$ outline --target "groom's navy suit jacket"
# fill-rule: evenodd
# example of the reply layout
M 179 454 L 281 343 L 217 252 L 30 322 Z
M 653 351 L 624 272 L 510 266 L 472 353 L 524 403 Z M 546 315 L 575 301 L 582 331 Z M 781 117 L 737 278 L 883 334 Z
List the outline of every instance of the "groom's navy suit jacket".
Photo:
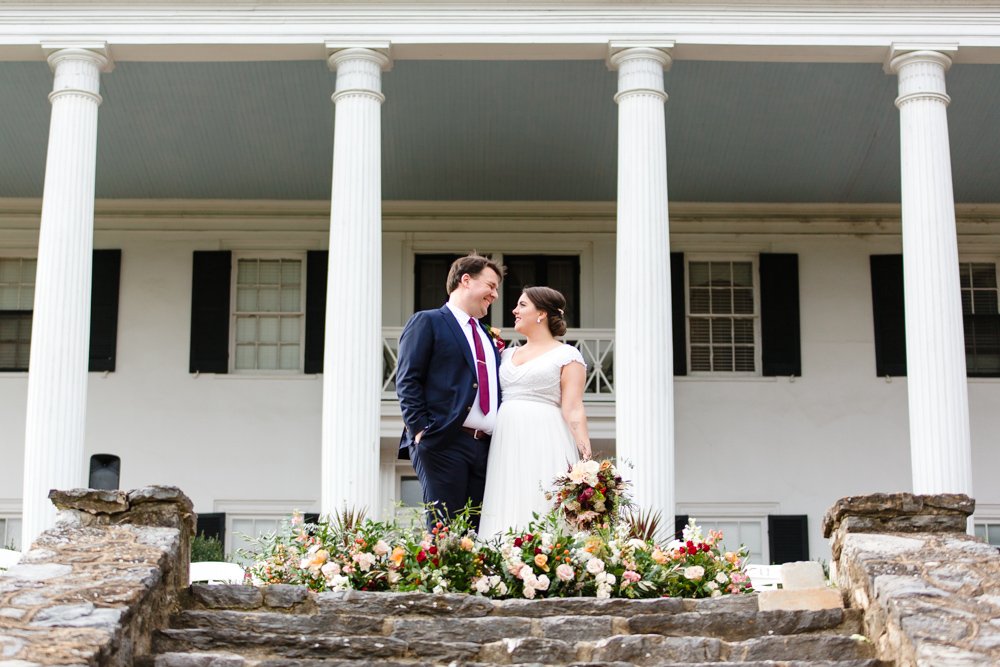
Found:
M 404 328 L 399 341 L 396 387 L 405 428 L 400 443 L 400 458 L 409 458 L 409 447 L 417 433 L 424 432 L 418 447 L 431 451 L 456 436 L 476 398 L 477 375 L 475 362 L 467 337 L 449 308 L 445 305 L 439 309 L 415 312 Z M 488 337 L 498 368 L 500 358 L 494 341 Z

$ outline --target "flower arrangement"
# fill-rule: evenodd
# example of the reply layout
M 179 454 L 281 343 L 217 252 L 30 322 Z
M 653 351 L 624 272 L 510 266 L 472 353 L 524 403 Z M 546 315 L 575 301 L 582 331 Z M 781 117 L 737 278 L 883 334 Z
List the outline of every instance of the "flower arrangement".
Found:
M 246 570 L 251 584 L 293 583 L 307 586 L 313 590 L 420 591 L 430 593 L 459 592 L 494 598 L 523 598 L 595 596 L 599 598 L 710 597 L 751 592 L 751 583 L 744 570 L 748 549 L 725 550 L 720 532 L 711 530 L 706 538 L 693 518 L 680 539 L 664 544 L 641 528 L 635 517 L 623 521 L 619 510 L 628 505 L 627 486 L 610 461 L 581 461 L 556 480 L 555 507 L 545 516 L 536 516 L 523 532 L 510 531 L 498 540 L 484 541 L 471 528 L 472 509 L 468 506 L 447 524 L 438 520 L 429 531 L 365 519 L 361 513 L 345 513 L 314 524 L 305 523 L 297 512 L 281 532 L 256 539 L 258 548 L 240 555 L 253 561 Z
M 623 509 L 632 505 L 627 494 L 628 482 L 624 481 L 610 459 L 601 460 L 585 459 L 572 464 L 565 475 L 556 478 L 554 491 L 547 493 L 547 498 L 553 501 L 554 509 L 561 512 L 566 522 L 580 532 L 599 526 L 607 528 L 612 527 L 619 521 Z

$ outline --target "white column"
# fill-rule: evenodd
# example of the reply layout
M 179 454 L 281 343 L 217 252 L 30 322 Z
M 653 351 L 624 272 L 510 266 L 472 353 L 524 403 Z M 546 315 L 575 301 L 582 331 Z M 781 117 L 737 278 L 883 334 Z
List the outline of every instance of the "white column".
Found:
M 389 57 L 377 51 L 360 48 L 349 48 L 335 52 L 329 59 L 329 66 L 336 71 L 335 120 L 322 409 L 321 511 L 326 515 L 344 507 L 367 508 L 369 517 L 379 517 L 379 458 L 382 355 L 381 310 L 382 306 L 381 229 L 381 148 L 380 109 L 384 98 L 381 92 L 381 71 L 389 65 Z
M 664 102 L 664 72 L 672 60 L 662 49 L 632 48 L 614 54 L 609 61 L 618 71 L 618 173 L 615 336 L 616 451 L 620 461 L 629 461 L 634 467 L 623 469 L 623 475 L 632 479 L 634 500 L 643 508 L 662 512 L 663 526 L 673 526 L 674 491 L 673 357 L 671 327 L 671 287 Z
M 898 75 L 899 95 L 895 102 L 900 111 L 902 224 L 909 415 L 913 492 L 920 494 L 954 492 L 972 494 L 972 477 L 966 367 L 953 190 L 946 109 L 950 101 L 945 91 L 945 73 L 951 63 L 949 56 L 936 51 L 911 51 L 890 59 L 889 69 Z
M 103 55 L 86 49 L 68 48 L 54 52 L 47 58 L 55 74 L 53 92 L 48 96 L 52 106 L 38 248 L 27 400 L 23 491 L 22 548 L 27 549 L 34 539 L 54 523 L 55 509 L 47 497 L 50 489 L 78 488 L 85 485 L 84 439 L 87 393 L 96 152 L 100 73 L 109 63 Z

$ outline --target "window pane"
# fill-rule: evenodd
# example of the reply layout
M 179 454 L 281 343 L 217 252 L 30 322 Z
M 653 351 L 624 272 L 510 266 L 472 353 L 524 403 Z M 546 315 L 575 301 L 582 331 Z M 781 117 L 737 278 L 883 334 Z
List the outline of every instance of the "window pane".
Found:
M 448 298 L 446 287 L 446 279 L 451 265 L 458 255 L 434 255 L 416 254 L 415 259 L 415 310 L 423 310 L 440 307 Z M 504 280 L 504 286 L 508 283 L 509 278 Z
M 728 319 L 714 319 L 712 322 L 712 340 L 713 344 L 728 343 L 732 343 L 732 321 Z
M 733 299 L 734 313 L 741 314 L 753 314 L 754 310 L 753 293 L 753 289 L 735 289 L 733 295 Z
M 0 258 L 0 283 L 17 284 L 21 282 L 21 260 L 17 258 Z
M 300 319 L 293 317 L 283 317 L 280 321 L 280 341 L 283 343 L 297 343 L 300 339 Z
M 301 281 L 301 262 L 297 260 L 287 260 L 282 262 L 281 271 L 281 281 L 284 286 L 295 285 L 299 285 Z
M 997 314 L 997 292 L 990 290 L 977 290 L 973 292 L 973 313 L 978 314 Z
M 259 264 L 258 284 L 263 285 L 276 285 L 280 284 L 281 268 L 281 262 L 278 260 L 261 260 Z
M 975 536 L 981 539 L 986 540 L 987 535 L 986 534 L 986 524 L 976 524 L 974 527 Z
M 703 288 L 693 288 L 691 291 L 689 308 L 692 314 L 706 314 L 710 312 L 710 290 Z
M 17 285 L 0 285 L 0 309 L 5 310 L 21 310 L 19 297 L 20 289 Z
M 727 262 L 710 262 L 711 285 L 716 286 L 728 286 L 732 284 L 731 271 L 731 264 Z
M 18 316 L 10 314 L 0 314 L 0 341 L 13 342 L 18 340 L 19 320 Z
M 753 347 L 736 347 L 734 351 L 735 357 L 735 370 L 739 372 L 752 372 L 756 370 L 755 366 L 754 351 Z
M 973 313 L 972 306 L 972 297 L 971 290 L 967 290 L 963 289 L 961 293 L 962 310 L 964 315 L 970 315 Z
M 299 345 L 283 345 L 280 349 L 280 368 L 283 370 L 294 370 L 298 368 L 299 364 Z
M 693 287 L 706 287 L 709 283 L 709 272 L 708 263 L 704 262 L 691 262 L 689 265 L 689 284 Z
M 259 345 L 257 349 L 257 368 L 261 370 L 278 370 L 278 345 Z
M 257 282 L 257 277 L 258 271 L 257 260 L 240 259 L 238 263 L 238 284 L 243 285 L 255 285 Z
M 711 371 L 710 353 L 708 347 L 691 347 L 691 367 L 692 371 Z
M 255 341 L 256 335 L 256 318 L 252 317 L 239 317 L 236 321 L 236 339 L 237 343 L 251 343 Z
M 247 370 L 254 369 L 256 365 L 256 349 L 254 345 L 238 345 L 236 349 L 236 368 L 242 370 Z
M 690 321 L 690 335 L 692 344 L 706 344 L 710 342 L 710 321 L 706 319 L 698 319 L 692 318 Z
M 712 347 L 712 371 L 733 371 L 733 358 L 732 349 L 727 347 Z
M 732 267 L 733 275 L 733 284 L 742 287 L 752 287 L 753 283 L 752 276 L 752 264 L 748 262 L 735 262 Z
M 995 264 L 990 263 L 975 263 L 971 265 L 972 283 L 972 288 L 997 288 Z
M 251 288 L 246 288 L 240 287 L 237 291 L 237 312 L 253 312 L 257 311 L 257 294 L 255 289 Z
M 20 367 L 17 362 L 18 358 L 17 351 L 17 344 L 10 342 L 0 342 L 0 369 L 12 369 Z
M 34 285 L 23 285 L 20 291 L 19 309 L 24 310 L 33 310 Z
M 407 507 L 419 507 L 423 505 L 423 499 L 422 490 L 419 481 L 416 477 L 404 476 L 400 482 L 400 500 L 403 505 Z
M 298 287 L 286 288 L 281 289 L 281 301 L 280 308 L 282 312 L 298 312 L 300 309 L 300 291 Z
M 753 321 L 748 319 L 738 319 L 734 321 L 734 343 L 754 345 L 754 330 Z
M 261 317 L 258 321 L 258 342 L 273 343 L 277 343 L 279 335 L 279 318 L 275 317 Z
M 960 263 L 959 267 L 960 273 L 960 288 L 965 289 L 971 287 L 971 264 L 967 263 Z
M 258 310 L 262 312 L 278 312 L 280 308 L 279 289 L 260 289 L 258 293 Z
M 732 297 L 732 292 L 728 289 L 713 289 L 711 292 L 711 312 L 714 314 L 730 314 L 733 312 Z

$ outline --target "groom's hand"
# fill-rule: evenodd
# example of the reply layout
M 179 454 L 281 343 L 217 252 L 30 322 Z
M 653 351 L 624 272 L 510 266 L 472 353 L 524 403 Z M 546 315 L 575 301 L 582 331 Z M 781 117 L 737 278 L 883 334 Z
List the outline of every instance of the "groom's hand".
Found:
M 414 438 L 414 442 L 415 444 L 419 444 L 424 434 L 426 429 L 424 429 L 417 433 L 415 437 Z

